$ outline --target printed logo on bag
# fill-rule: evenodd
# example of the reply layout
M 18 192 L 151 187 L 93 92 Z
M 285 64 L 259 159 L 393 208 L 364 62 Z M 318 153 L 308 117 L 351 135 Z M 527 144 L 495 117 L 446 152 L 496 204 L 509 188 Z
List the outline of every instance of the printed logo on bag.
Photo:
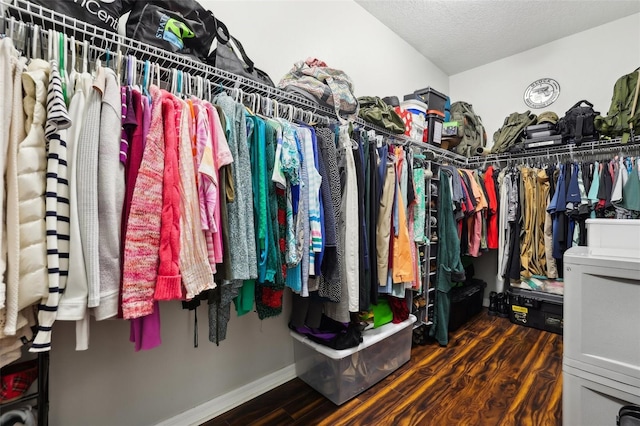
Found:
M 93 15 L 113 29 L 117 31 L 118 27 L 118 23 L 119 19 L 117 15 L 114 15 L 103 8 L 102 3 L 106 4 L 110 4 L 115 2 L 115 0 L 74 0 L 74 3 L 79 5 Z
M 161 17 L 159 26 L 155 36 L 158 38 L 167 41 L 179 50 L 184 49 L 184 39 L 195 38 L 195 33 L 186 24 L 165 14 L 164 13 Z
M 524 95 L 524 102 L 528 107 L 537 109 L 546 107 L 554 103 L 560 95 L 560 85 L 556 80 L 549 78 L 544 78 L 535 81 L 526 88 Z

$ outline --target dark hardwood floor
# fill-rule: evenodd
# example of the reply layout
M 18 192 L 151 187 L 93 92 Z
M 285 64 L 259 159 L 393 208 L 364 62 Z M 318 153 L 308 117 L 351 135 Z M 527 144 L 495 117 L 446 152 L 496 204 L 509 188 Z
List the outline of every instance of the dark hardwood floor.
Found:
M 562 336 L 512 324 L 507 319 L 489 316 L 483 312 L 451 335 L 449 346 L 444 349 L 435 343 L 413 348 L 410 361 L 379 383 L 341 406 L 337 406 L 297 378 L 206 423 L 205 426 L 224 425 L 474 425 L 488 426 L 501 425 L 533 425 L 550 426 L 561 425 L 562 389 Z

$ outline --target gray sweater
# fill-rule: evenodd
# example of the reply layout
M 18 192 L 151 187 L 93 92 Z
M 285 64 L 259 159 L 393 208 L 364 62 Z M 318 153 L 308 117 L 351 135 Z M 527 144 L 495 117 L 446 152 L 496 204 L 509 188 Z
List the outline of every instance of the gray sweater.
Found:
M 95 79 L 92 92 L 88 95 L 86 119 L 82 129 L 78 143 L 76 170 L 78 206 L 78 216 L 80 227 L 80 232 L 86 268 L 88 285 L 88 307 L 92 308 L 98 306 L 100 302 L 99 238 L 98 201 L 98 166 L 101 107 L 105 83 L 105 75 L 104 70 L 100 69 Z M 119 135 L 118 130 L 113 131 Z
M 100 118 L 97 180 L 98 192 L 98 226 L 99 230 L 98 251 L 100 276 L 99 303 L 94 312 L 97 320 L 102 320 L 116 316 L 118 309 L 118 296 L 121 273 L 121 221 L 125 190 L 124 166 L 120 159 L 121 100 L 120 87 L 116 79 L 115 73 L 111 69 L 105 68 L 106 77 Z

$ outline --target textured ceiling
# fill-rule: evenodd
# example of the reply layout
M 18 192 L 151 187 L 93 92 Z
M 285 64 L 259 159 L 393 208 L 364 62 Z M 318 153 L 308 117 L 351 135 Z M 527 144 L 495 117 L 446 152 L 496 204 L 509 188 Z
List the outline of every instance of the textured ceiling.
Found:
M 640 0 L 417 0 L 355 0 L 360 5 L 410 44 L 447 74 L 452 75 L 541 45 L 552 41 L 635 13 L 640 12 Z

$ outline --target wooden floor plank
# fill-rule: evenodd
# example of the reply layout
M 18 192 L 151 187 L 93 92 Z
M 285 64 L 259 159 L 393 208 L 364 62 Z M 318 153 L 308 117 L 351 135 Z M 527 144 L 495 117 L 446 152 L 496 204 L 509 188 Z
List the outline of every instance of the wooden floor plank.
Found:
M 552 338 L 550 334 L 541 351 L 537 353 L 525 379 L 521 384 L 519 391 L 513 399 L 502 421 L 503 424 L 534 425 L 542 425 L 544 420 L 549 418 L 548 413 L 553 413 L 552 417 L 555 421 L 547 424 L 561 424 L 561 418 L 557 415 L 561 414 L 561 392 L 558 392 L 558 387 L 561 387 L 562 351 L 557 339 Z
M 207 426 L 213 426 L 215 421 L 226 421 L 230 425 L 244 425 L 268 415 L 282 406 L 287 399 L 283 399 L 283 395 L 287 395 L 288 399 L 293 395 L 297 395 L 301 389 L 308 390 L 306 384 L 298 380 L 292 380 L 258 397 L 253 399 L 205 424 Z
M 467 411 L 466 421 L 470 424 L 499 424 L 504 412 L 509 406 L 508 402 L 512 400 L 516 395 L 521 383 L 529 373 L 529 369 L 537 355 L 543 347 L 550 335 L 530 329 L 528 333 L 515 336 L 511 339 L 509 352 L 504 354 L 501 358 L 490 361 L 491 371 L 488 372 L 489 379 L 487 384 L 480 389 L 477 389 L 479 395 L 469 407 Z M 523 359 L 523 351 L 525 351 L 526 355 Z M 519 327 L 515 325 L 511 327 Z
M 415 401 L 415 406 L 419 408 L 419 414 L 409 419 L 408 424 L 422 424 L 422 422 L 431 422 L 435 419 L 444 423 L 459 424 L 463 420 L 468 424 L 498 424 L 507 405 L 494 404 L 491 410 L 486 404 L 487 400 L 506 401 L 507 395 L 503 395 L 503 385 L 513 381 L 513 371 L 511 363 L 521 363 L 523 338 L 533 330 L 526 330 L 524 333 L 513 333 L 503 344 L 487 346 L 479 342 L 473 356 L 467 357 L 457 366 L 451 366 L 442 370 L 434 379 L 434 384 L 425 396 Z M 485 421 L 477 417 L 480 412 L 484 416 L 494 420 Z M 452 385 L 445 384 L 452 381 Z
M 561 425 L 562 367 L 562 336 L 512 324 L 506 319 L 487 316 L 486 311 L 451 335 L 448 347 L 431 344 L 413 348 L 410 361 L 392 373 L 380 382 L 341 406 L 337 406 L 300 380 L 295 379 L 209 422 L 205 426 L 250 424 L 289 425 L 431 425 Z
M 294 425 L 294 419 L 286 413 L 284 409 L 280 408 L 271 412 L 267 415 L 255 420 L 245 424 L 251 426 L 262 426 L 285 425 Z
M 283 409 L 295 420 L 302 418 L 323 404 L 326 400 L 321 394 L 298 378 L 294 379 L 300 385 L 300 389 L 293 394 L 291 398 L 284 402 Z

